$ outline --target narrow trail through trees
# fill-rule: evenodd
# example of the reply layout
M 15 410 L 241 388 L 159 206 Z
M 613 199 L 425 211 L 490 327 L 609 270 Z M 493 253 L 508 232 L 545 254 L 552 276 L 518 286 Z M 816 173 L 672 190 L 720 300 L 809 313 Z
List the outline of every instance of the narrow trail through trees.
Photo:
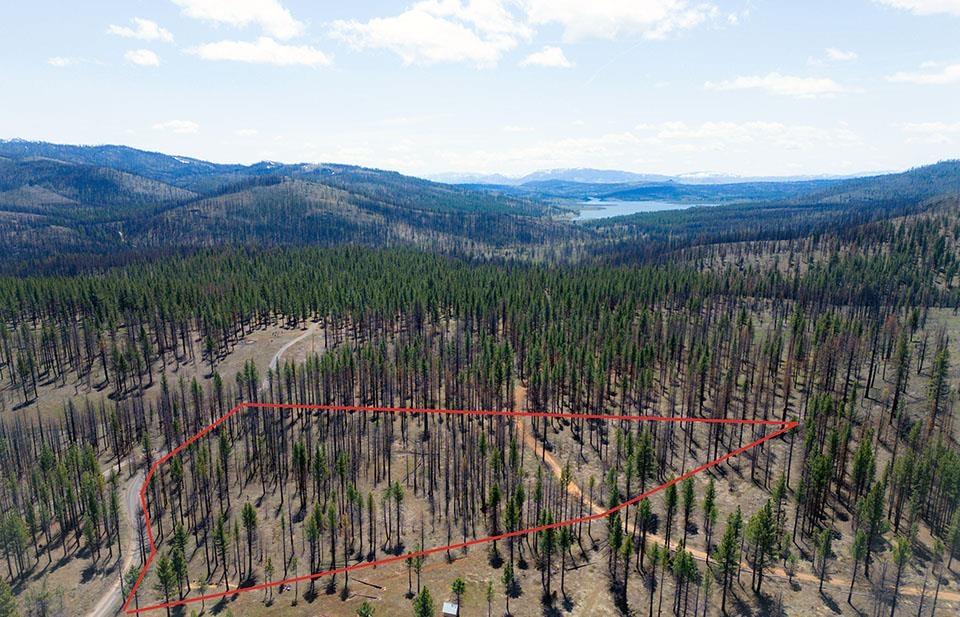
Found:
M 563 467 L 550 452 L 546 450 L 527 429 L 524 417 L 517 417 L 516 422 L 517 429 L 522 438 L 524 444 L 534 452 L 535 456 L 540 457 L 559 481 L 563 473 Z M 766 569 L 764 575 L 785 580 L 792 580 L 816 584 L 820 584 L 820 578 L 815 574 L 807 572 L 796 572 L 791 578 L 781 566 Z M 567 486 L 567 491 L 570 496 L 584 501 L 593 513 L 600 514 L 608 510 L 593 500 L 572 479 Z M 844 590 L 850 588 L 850 579 L 831 577 L 823 581 L 824 586 L 829 586 Z M 920 596 L 930 591 L 916 586 L 899 587 L 899 593 L 908 596 Z M 525 406 L 527 402 L 527 388 L 518 383 L 515 388 L 515 400 L 520 404 Z M 939 598 L 946 601 L 960 601 L 960 592 L 951 591 L 940 589 Z M 699 562 L 707 563 L 707 555 L 705 551 L 692 547 L 685 547 Z M 665 540 L 652 532 L 647 533 L 648 540 L 665 547 Z M 855 584 L 854 588 L 862 594 L 871 593 L 870 587 Z M 743 561 L 741 568 L 743 572 L 752 573 L 751 567 Z M 634 523 L 627 521 L 626 526 L 629 531 L 634 532 Z
M 103 594 L 98 602 L 88 614 L 88 617 L 111 617 L 119 614 L 118 605 L 122 605 L 123 599 L 121 580 L 127 571 L 132 567 L 134 559 L 140 552 L 140 542 L 137 530 L 140 523 L 141 514 L 140 510 L 139 491 L 144 481 L 145 476 L 143 470 L 139 470 L 127 480 L 124 489 L 124 502 L 130 523 L 129 535 L 124 558 L 121 565 L 115 581 L 109 589 Z M 131 465 L 131 459 L 126 459 L 127 466 Z
M 139 548 L 139 541 L 136 523 L 140 514 L 138 491 L 143 482 L 143 472 L 139 471 L 124 484 L 124 499 L 132 525 L 128 531 L 130 541 L 120 570 L 116 574 L 116 580 L 90 613 L 88 617 L 109 617 L 120 614 L 116 605 L 120 596 L 121 586 L 120 579 L 132 565 Z M 541 460 L 555 478 L 560 481 L 564 468 L 554 455 L 545 449 L 527 425 L 524 417 L 517 417 L 516 428 L 525 447 L 530 449 L 537 458 Z M 301 334 L 284 344 L 270 360 L 270 369 L 276 370 L 285 353 L 297 344 L 316 332 L 320 324 L 312 324 Z M 590 498 L 576 482 L 571 481 L 566 486 L 566 491 L 574 498 L 583 502 L 593 514 L 603 514 L 607 509 Z M 780 579 L 814 584 L 820 582 L 819 577 L 811 572 L 797 572 L 790 577 L 782 567 L 774 567 L 766 571 L 767 575 Z M 518 407 L 526 408 L 528 402 L 526 386 L 515 384 L 515 400 Z M 826 586 L 846 590 L 850 585 L 850 578 L 830 577 L 823 582 Z M 899 587 L 899 594 L 914 597 L 924 595 L 929 590 L 914 586 Z M 942 601 L 960 601 L 960 592 L 941 589 L 939 595 Z M 706 562 L 708 556 L 703 550 L 692 547 L 686 547 L 693 557 L 701 562 Z M 869 583 L 855 585 L 858 594 L 868 594 L 872 591 Z M 665 543 L 664 538 L 649 533 L 648 539 L 662 547 Z M 121 472 L 128 471 L 134 461 L 128 457 L 121 465 Z M 741 563 L 741 570 L 750 574 L 751 568 L 745 563 Z M 628 521 L 624 524 L 628 530 L 634 531 L 632 523 Z M 430 567 L 441 567 L 438 562 Z M 115 469 L 111 466 L 105 474 Z
M 128 543 L 125 548 L 125 555 L 113 584 L 106 590 L 92 609 L 87 613 L 87 617 L 112 617 L 122 614 L 122 604 L 126 599 L 121 579 L 133 565 L 135 557 L 140 554 L 140 537 L 137 529 L 142 523 L 142 514 L 139 496 L 145 477 L 144 470 L 138 470 L 127 481 L 124 486 L 124 501 L 130 526 L 129 530 Z M 272 357 L 269 364 L 271 370 L 276 371 L 284 354 L 297 344 L 316 332 L 320 324 L 311 324 L 302 334 L 284 344 Z M 121 464 L 121 469 L 133 465 L 133 459 L 127 458 Z M 114 470 L 113 463 L 104 472 L 105 477 Z M 269 385 L 266 377 L 262 384 L 264 389 Z

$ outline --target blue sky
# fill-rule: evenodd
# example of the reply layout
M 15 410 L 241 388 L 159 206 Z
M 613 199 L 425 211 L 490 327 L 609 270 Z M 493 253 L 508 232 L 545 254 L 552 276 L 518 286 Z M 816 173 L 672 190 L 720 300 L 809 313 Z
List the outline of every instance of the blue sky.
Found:
M 902 169 L 960 155 L 960 0 L 780 0 L 445 0 L 354 2 L 291 0 L 146 0 L 63 2 L 6 2 L 0 11 L 0 137 L 92 144 L 115 143 L 224 162 L 285 161 L 342 162 L 387 168 L 418 175 L 452 172 L 521 174 L 543 168 L 594 167 L 667 174 L 705 172 L 747 175 L 837 174 Z

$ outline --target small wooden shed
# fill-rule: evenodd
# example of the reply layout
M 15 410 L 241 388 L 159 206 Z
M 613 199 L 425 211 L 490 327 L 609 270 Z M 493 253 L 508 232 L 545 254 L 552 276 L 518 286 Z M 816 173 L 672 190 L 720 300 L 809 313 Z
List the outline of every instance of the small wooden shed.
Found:
M 457 602 L 444 602 L 442 608 L 442 617 L 459 617 L 459 608 Z

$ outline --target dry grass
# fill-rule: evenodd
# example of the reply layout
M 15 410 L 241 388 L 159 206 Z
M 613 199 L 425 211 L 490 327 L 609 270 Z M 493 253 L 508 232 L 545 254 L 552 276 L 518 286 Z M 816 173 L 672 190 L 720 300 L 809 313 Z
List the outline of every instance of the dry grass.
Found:
M 63 553 L 55 546 L 53 563 L 48 567 L 46 556 L 42 554 L 37 571 L 15 590 L 21 598 L 45 586 L 51 592 L 60 592 L 65 599 L 65 615 L 77 616 L 85 615 L 114 583 L 119 575 L 119 558 L 116 552 L 111 556 L 105 551 L 100 562 L 94 565 L 87 559 L 73 557 L 57 560 Z M 18 417 L 32 418 L 40 415 L 49 418 L 59 417 L 68 399 L 79 405 L 86 399 L 97 402 L 106 396 L 106 390 L 89 389 L 82 383 L 46 384 L 39 388 L 37 400 L 26 408 L 11 410 L 20 395 L 18 390 L 11 391 L 8 382 L 0 394 L 5 403 L 7 411 L 2 414 L 5 422 Z M 253 359 L 261 373 L 265 374 L 270 361 L 283 345 L 301 335 L 302 330 L 277 327 L 273 327 L 250 334 L 228 355 L 217 364 L 216 369 L 227 379 L 241 369 L 246 361 Z M 196 341 L 196 361 L 175 365 L 168 362 L 167 369 L 168 379 L 174 383 L 181 378 L 189 381 L 195 377 L 202 382 L 210 381 L 209 365 L 201 360 L 199 344 Z M 131 521 L 124 515 L 122 522 L 121 538 L 129 538 Z M 115 466 L 116 462 L 103 460 L 104 469 Z M 159 375 L 155 374 L 156 381 L 152 390 L 158 390 Z

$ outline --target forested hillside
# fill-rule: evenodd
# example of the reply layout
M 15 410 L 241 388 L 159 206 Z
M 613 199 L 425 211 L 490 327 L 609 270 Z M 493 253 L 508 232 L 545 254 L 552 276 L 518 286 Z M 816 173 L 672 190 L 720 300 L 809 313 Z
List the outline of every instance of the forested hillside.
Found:
M 681 203 L 728 203 L 740 201 L 765 201 L 789 198 L 836 185 L 840 181 L 834 180 L 772 181 L 760 182 L 712 183 L 686 183 L 670 178 L 656 180 L 609 183 L 583 182 L 553 179 L 547 180 L 531 180 L 519 185 L 478 184 L 470 183 L 460 186 L 490 192 L 555 200 L 581 200 L 586 199 L 640 201 L 660 200 Z
M 241 401 L 522 410 L 575 414 L 572 420 L 496 422 L 461 435 L 435 417 L 392 418 L 243 414 L 163 468 L 147 493 L 160 554 L 136 600 L 144 605 L 334 569 L 379 558 L 606 508 L 763 435 L 761 429 L 577 422 L 576 413 L 800 421 L 799 428 L 602 522 L 523 536 L 508 543 L 406 561 L 411 595 L 444 588 L 463 572 L 470 606 L 485 608 L 486 580 L 494 586 L 490 603 L 524 615 L 591 600 L 621 611 L 689 614 L 800 612 L 820 593 L 839 610 L 954 610 L 960 603 L 953 558 L 960 553 L 960 452 L 954 420 L 957 250 L 958 208 L 946 202 L 922 212 L 802 238 L 690 247 L 665 264 L 648 266 L 484 264 L 408 250 L 330 249 L 217 250 L 72 277 L 9 277 L 2 280 L 3 474 L 27 481 L 3 483 L 7 579 L 22 598 L 36 600 L 37 580 L 68 580 L 76 564 L 100 573 L 128 557 L 137 514 L 125 512 L 123 494 L 152 462 Z M 384 585 L 378 573 L 359 572 L 298 585 L 292 594 L 240 594 L 233 610 L 247 615 L 292 601 L 346 615 L 362 603 L 357 585 Z M 248 361 L 234 373 L 220 374 L 249 337 L 276 326 L 314 334 L 317 348 L 274 366 Z M 401 591 L 379 592 L 372 603 L 389 613 L 410 611 Z M 453 569 L 423 567 L 446 559 L 460 561 Z M 481 472 L 453 475 L 458 460 Z M 189 381 L 177 374 L 192 364 L 201 368 Z M 145 549 L 135 550 L 129 583 Z M 594 577 L 571 575 L 582 567 Z
M 577 230 L 560 226 L 548 218 L 554 208 L 528 199 L 505 197 L 426 181 L 390 172 L 340 165 L 284 165 L 265 162 L 249 166 L 217 164 L 114 146 L 83 147 L 5 140 L 0 143 L 0 241 L 6 272 L 48 266 L 52 256 L 60 268 L 77 256 L 92 253 L 114 256 L 158 249 L 187 249 L 215 245 L 284 246 L 353 244 L 371 246 L 405 246 L 482 255 L 525 248 L 526 254 L 537 253 L 545 243 L 578 236 Z
M 361 245 L 371 247 L 411 247 L 474 258 L 503 258 L 542 262 L 580 262 L 598 258 L 629 263 L 655 261 L 683 247 L 737 241 L 796 238 L 924 210 L 960 195 L 960 162 L 946 162 L 893 175 L 857 179 L 725 184 L 721 185 L 668 183 L 589 184 L 561 181 L 530 182 L 521 187 L 465 187 L 440 184 L 385 171 L 335 164 L 284 164 L 264 162 L 248 166 L 218 164 L 115 146 L 72 146 L 20 141 L 0 141 L 0 271 L 9 273 L 74 272 L 90 266 L 85 256 L 97 254 L 101 265 L 122 264 L 148 256 L 189 253 L 205 246 L 257 247 Z M 703 208 L 646 214 L 579 224 L 568 220 L 569 206 L 559 207 L 552 202 L 584 197 L 719 203 L 726 204 L 715 212 Z
M 950 161 L 893 175 L 843 181 L 825 189 L 816 189 L 802 195 L 780 200 L 728 204 L 718 208 L 695 207 L 684 210 L 648 213 L 588 222 L 587 226 L 605 239 L 596 242 L 597 252 L 610 259 L 628 262 L 670 259 L 673 251 L 695 245 L 707 246 L 733 242 L 803 238 L 841 230 L 857 233 L 867 222 L 888 220 L 904 215 L 922 213 L 943 207 L 954 208 L 960 198 L 960 162 Z
M 494 196 L 374 170 L 332 165 L 222 166 L 117 148 L 80 148 L 5 142 L 0 170 L 5 275 L 0 278 L 0 597 L 28 614 L 113 615 L 140 575 L 153 536 L 158 550 L 133 601 L 136 608 L 186 600 L 187 608 L 237 614 L 421 615 L 440 596 L 461 601 L 464 614 L 615 614 L 736 615 L 808 614 L 812 605 L 841 614 L 952 614 L 960 609 L 960 447 L 956 414 L 960 295 L 960 211 L 957 163 L 817 187 L 804 195 L 575 225 L 541 202 Z M 148 535 L 137 495 L 152 464 L 243 402 L 277 404 L 276 410 L 247 407 L 159 467 L 145 493 L 152 525 Z M 533 417 L 301 410 L 291 404 L 535 412 Z M 794 422 L 800 425 L 608 516 L 604 512 L 770 434 L 765 422 Z M 624 421 L 628 416 L 678 417 L 682 422 Z M 465 546 L 424 556 L 420 551 L 452 544 Z M 589 515 L 596 518 L 565 527 L 554 523 Z M 347 570 L 393 557 L 391 564 Z M 305 576 L 291 588 L 276 583 Z

